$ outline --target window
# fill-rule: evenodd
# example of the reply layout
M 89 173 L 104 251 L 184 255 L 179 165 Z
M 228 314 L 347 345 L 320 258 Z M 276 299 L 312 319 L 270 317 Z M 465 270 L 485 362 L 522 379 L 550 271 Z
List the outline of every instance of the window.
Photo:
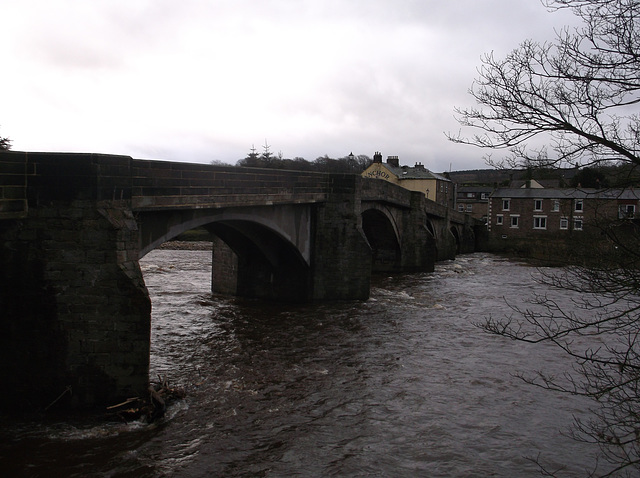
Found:
M 635 209 L 635 205 L 628 204 L 626 205 L 619 205 L 619 219 L 633 219 L 634 217 Z
M 554 200 L 553 202 L 552 211 L 554 212 L 558 212 L 560 209 L 560 201 L 558 200 Z
M 465 208 L 464 204 L 459 204 L 458 207 L 458 211 L 460 212 L 464 212 L 464 208 Z
M 519 226 L 519 216 L 515 215 L 512 215 L 510 219 L 511 219 L 511 227 L 514 228 L 518 228 Z
M 483 200 L 487 199 L 487 193 L 483 193 L 485 192 L 481 193 L 481 199 Z
M 534 216 L 534 221 L 533 228 L 536 229 L 546 229 L 546 216 Z
M 466 208 L 467 212 L 472 212 L 472 204 L 467 204 Z
M 501 215 L 497 215 L 496 218 L 496 225 L 502 225 L 503 223 L 503 216 Z
M 510 210 L 510 199 L 503 199 L 502 202 L 502 210 L 506 211 Z
M 568 229 L 568 227 L 569 221 L 567 217 L 562 217 L 560 220 L 560 229 L 564 230 Z
M 574 230 L 582 230 L 583 228 L 583 222 L 582 218 L 575 218 L 574 221 Z
M 470 192 L 469 191 L 466 195 L 467 198 L 472 198 L 474 197 L 474 193 Z
M 541 199 L 537 199 L 535 200 L 534 201 L 534 210 L 537 211 L 542 211 L 542 201 Z
M 583 200 L 581 199 L 576 199 L 575 202 L 575 209 L 573 209 L 577 212 L 579 212 L 583 211 Z

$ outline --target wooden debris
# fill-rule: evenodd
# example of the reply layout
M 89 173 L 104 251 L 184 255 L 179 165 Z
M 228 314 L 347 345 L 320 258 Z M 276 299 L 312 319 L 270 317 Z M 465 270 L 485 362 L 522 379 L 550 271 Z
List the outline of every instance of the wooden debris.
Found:
M 114 411 L 119 418 L 127 422 L 144 418 L 149 424 L 163 417 L 169 404 L 183 398 L 187 395 L 183 389 L 171 387 L 166 379 L 159 377 L 160 381 L 150 386 L 148 390 L 149 394 L 148 398 L 132 397 L 118 404 L 107 407 L 107 410 Z

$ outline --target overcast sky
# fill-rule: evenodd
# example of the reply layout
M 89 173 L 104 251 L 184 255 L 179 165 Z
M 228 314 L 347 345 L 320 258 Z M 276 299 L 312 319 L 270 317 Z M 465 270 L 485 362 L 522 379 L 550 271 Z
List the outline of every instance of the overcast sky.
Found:
M 325 154 L 335 158 L 353 154 L 399 155 L 401 164 L 413 165 L 418 161 L 434 171 L 484 168 L 482 149 L 450 143 L 444 133 L 459 131 L 453 108 L 474 105 L 468 93 L 483 54 L 493 51 L 501 58 L 525 39 L 552 40 L 555 30 L 574 19 L 567 13 L 550 13 L 536 0 L 1 0 L 0 57 L 2 61 L 0 135 L 11 138 L 14 150 L 92 152 L 122 154 L 138 158 L 201 162 L 217 160 L 234 164 L 254 146 L 261 153 L 266 140 L 273 153 L 313 160 Z

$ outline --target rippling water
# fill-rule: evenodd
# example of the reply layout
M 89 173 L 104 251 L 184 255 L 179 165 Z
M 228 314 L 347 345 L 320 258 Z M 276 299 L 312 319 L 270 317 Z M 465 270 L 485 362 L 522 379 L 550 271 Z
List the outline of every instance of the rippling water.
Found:
M 525 384 L 511 374 L 541 369 L 560 373 L 571 365 L 551 347 L 516 343 L 484 333 L 473 325 L 489 315 L 500 316 L 506 313 L 505 299 L 516 304 L 538 287 L 532 279 L 535 269 L 488 254 L 472 254 L 437 265 L 435 273 L 376 278 L 369 301 L 303 305 L 287 305 L 212 297 L 210 290 L 210 252 L 156 250 L 140 261 L 153 302 L 151 377 L 161 376 L 188 391 L 188 397 L 170 408 L 167 418 L 155 424 L 89 425 L 85 423 L 12 421 L 0 436 L 1 469 L 25 476 L 167 476 L 190 477 L 219 476 L 312 477 L 386 476 L 390 477 L 539 476 L 538 469 L 529 459 L 539 457 L 552 468 L 566 467 L 567 476 L 584 476 L 594 449 L 563 436 L 575 416 L 583 413 L 588 404 L 574 397 L 558 395 Z

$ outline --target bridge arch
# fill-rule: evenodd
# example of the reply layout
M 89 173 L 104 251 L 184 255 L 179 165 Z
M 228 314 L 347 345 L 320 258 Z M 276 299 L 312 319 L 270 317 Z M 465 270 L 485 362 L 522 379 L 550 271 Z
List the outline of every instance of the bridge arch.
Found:
M 372 205 L 362 211 L 362 228 L 366 238 L 372 250 L 372 267 L 374 271 L 388 271 L 399 270 L 401 267 L 401 242 L 398 225 L 394 216 L 390 213 L 388 209 L 380 205 Z
M 167 241 L 190 229 L 202 226 L 220 240 L 215 240 L 212 256 L 212 291 L 245 297 L 291 301 L 305 301 L 311 298 L 311 274 L 310 227 L 309 212 L 304 207 L 284 206 L 268 208 L 240 208 L 228 210 L 198 210 L 158 213 L 141 213 L 138 218 L 140 233 L 140 257 Z

